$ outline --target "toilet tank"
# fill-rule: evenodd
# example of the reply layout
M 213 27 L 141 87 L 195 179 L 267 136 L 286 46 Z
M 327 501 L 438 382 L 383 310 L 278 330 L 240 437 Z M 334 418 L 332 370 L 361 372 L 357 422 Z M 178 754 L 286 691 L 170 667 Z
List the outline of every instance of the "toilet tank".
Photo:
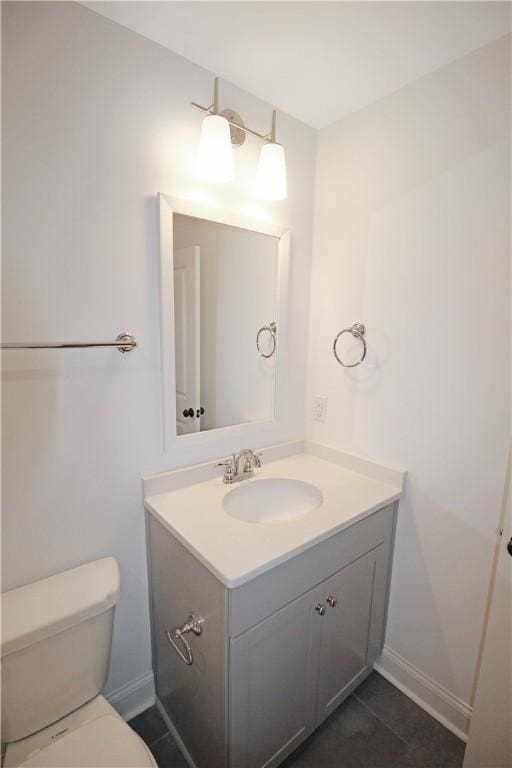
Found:
M 120 575 L 118 563 L 113 557 L 107 557 L 1 594 L 2 624 L 1 649 L 2 741 L 8 743 L 25 737 L 55 722 L 94 697 L 100 692 L 107 678 L 111 647 L 114 608 L 120 597 Z

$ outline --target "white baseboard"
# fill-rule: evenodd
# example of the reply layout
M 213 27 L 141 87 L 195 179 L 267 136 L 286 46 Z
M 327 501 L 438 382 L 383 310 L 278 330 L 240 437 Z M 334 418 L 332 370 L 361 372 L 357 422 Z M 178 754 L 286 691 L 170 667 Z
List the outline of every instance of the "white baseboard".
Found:
M 385 646 L 382 654 L 374 665 L 378 672 L 413 701 L 461 739 L 466 741 L 472 711 L 471 707 L 425 674 L 388 646 Z
M 121 687 L 107 694 L 104 696 L 126 721 L 134 717 L 155 703 L 155 695 L 154 680 L 152 671 L 148 671 Z
M 374 666 L 380 674 L 428 713 L 464 741 L 466 741 L 472 711 L 471 707 L 425 674 L 388 646 L 386 646 Z M 179 744 L 189 765 L 193 766 L 193 762 L 161 704 L 155 698 L 154 680 L 152 671 L 148 671 L 118 689 L 107 694 L 106 698 L 125 720 L 129 720 L 156 703 Z

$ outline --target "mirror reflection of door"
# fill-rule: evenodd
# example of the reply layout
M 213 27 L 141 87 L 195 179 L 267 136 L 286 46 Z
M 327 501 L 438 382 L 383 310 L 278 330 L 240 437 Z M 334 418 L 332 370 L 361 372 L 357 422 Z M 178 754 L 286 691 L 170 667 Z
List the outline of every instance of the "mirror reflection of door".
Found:
M 173 243 L 175 290 L 175 310 L 176 410 L 178 435 L 247 423 L 273 420 L 274 416 L 276 362 L 279 342 L 278 304 L 279 238 L 275 236 L 175 213 L 173 217 Z M 259 350 L 256 342 L 259 330 L 268 328 L 277 321 L 276 336 L 264 329 L 259 338 Z
M 200 394 L 200 366 L 201 362 L 200 347 L 200 249 L 198 245 L 174 250 L 174 305 L 175 329 L 176 400 L 176 412 L 177 434 L 185 434 L 200 431 Z

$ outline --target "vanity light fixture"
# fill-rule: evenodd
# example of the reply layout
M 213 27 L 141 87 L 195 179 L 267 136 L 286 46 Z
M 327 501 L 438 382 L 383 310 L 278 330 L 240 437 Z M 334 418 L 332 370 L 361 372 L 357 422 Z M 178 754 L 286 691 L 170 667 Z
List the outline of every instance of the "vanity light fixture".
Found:
M 274 201 L 285 199 L 287 195 L 287 180 L 284 148 L 276 140 L 276 110 L 273 111 L 271 131 L 267 134 L 262 134 L 245 126 L 240 116 L 230 108 L 219 112 L 218 105 L 218 78 L 214 79 L 214 96 L 212 106 L 206 107 L 191 101 L 191 105 L 208 114 L 203 121 L 198 154 L 198 167 L 202 177 L 212 181 L 226 182 L 234 178 L 232 147 L 240 147 L 245 141 L 246 133 L 264 141 L 260 154 L 256 182 L 256 191 L 261 198 Z
M 284 147 L 275 141 L 276 123 L 276 113 L 274 109 L 272 120 L 272 127 L 270 135 L 270 140 L 266 140 L 261 150 L 260 155 L 256 181 L 256 188 L 259 196 L 265 199 L 275 201 L 282 200 L 287 197 L 287 181 Z
M 207 110 L 208 114 L 203 121 L 197 159 L 197 165 L 199 173 L 205 180 L 220 182 L 231 181 L 234 177 L 234 165 L 230 130 L 230 126 L 225 116 L 218 113 L 218 81 L 216 77 L 214 87 L 214 100 L 212 106 Z

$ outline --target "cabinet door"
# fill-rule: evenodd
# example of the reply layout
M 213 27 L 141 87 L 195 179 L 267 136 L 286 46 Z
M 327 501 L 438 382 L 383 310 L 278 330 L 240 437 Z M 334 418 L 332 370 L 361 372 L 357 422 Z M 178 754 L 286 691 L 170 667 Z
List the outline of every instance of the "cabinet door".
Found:
M 370 671 L 372 660 L 369 651 L 369 643 L 372 619 L 372 611 L 376 571 L 382 548 L 379 546 L 343 569 L 323 583 L 323 592 L 319 599 L 326 607 L 326 612 L 322 619 L 318 687 L 318 696 L 316 726 L 320 724 L 343 700 Z M 329 600 L 337 603 L 333 606 L 329 605 Z
M 277 765 L 303 741 L 315 728 L 316 692 L 321 618 L 315 610 L 318 588 L 299 598 L 231 642 L 230 768 L 270 768 Z

